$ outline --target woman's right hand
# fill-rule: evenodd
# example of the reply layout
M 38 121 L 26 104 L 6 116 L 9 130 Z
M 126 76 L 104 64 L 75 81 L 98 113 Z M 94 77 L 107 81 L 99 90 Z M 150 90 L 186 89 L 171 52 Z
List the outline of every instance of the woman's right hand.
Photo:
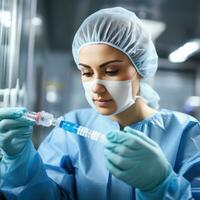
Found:
M 28 120 L 22 119 L 21 116 L 26 112 L 26 108 L 14 107 L 7 107 L 5 108 L 0 108 L 0 149 L 9 156 L 14 156 L 21 152 L 26 143 L 30 140 L 31 140 L 32 130 L 34 123 Z

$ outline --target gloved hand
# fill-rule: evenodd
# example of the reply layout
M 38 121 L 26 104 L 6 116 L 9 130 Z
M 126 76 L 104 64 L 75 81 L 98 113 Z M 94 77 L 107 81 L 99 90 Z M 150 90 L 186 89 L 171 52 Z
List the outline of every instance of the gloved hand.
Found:
M 20 118 L 26 110 L 25 108 L 0 108 L 0 148 L 9 156 L 14 156 L 20 152 L 23 148 L 27 142 L 27 141 L 31 139 L 32 127 L 35 123 L 28 120 L 22 119 L 20 119 Z
M 129 127 L 125 127 L 124 131 L 116 131 L 110 132 L 106 135 L 108 140 L 107 144 L 105 145 L 105 149 L 104 153 L 105 157 L 105 163 L 107 168 L 113 175 L 122 180 L 130 185 L 139 189 L 145 191 L 151 190 L 158 186 L 170 173 L 172 169 L 171 166 L 159 146 L 159 145 L 139 131 L 133 129 Z

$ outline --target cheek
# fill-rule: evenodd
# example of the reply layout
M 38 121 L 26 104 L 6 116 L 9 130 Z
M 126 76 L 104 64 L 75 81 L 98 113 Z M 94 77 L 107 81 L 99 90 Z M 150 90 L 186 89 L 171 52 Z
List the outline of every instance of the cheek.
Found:
M 136 76 L 136 72 L 137 73 L 133 66 L 130 66 L 128 70 L 127 71 L 124 76 L 124 80 L 129 80 L 133 79 L 134 76 Z
M 126 78 L 127 80 L 131 80 L 132 79 L 132 75 L 131 74 L 127 74 Z

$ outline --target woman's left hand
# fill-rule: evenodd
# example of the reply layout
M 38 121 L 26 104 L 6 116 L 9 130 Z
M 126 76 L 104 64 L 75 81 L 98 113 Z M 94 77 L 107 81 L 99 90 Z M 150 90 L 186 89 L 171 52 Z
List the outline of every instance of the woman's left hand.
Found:
M 114 131 L 110 132 L 106 135 L 108 140 L 105 146 L 105 151 L 104 151 L 106 167 L 113 175 L 127 183 L 132 186 L 144 191 L 151 190 L 158 186 L 169 175 L 172 170 L 171 166 L 165 156 L 158 144 L 151 139 L 146 136 L 141 132 L 133 129 L 129 127 L 125 127 L 124 131 Z

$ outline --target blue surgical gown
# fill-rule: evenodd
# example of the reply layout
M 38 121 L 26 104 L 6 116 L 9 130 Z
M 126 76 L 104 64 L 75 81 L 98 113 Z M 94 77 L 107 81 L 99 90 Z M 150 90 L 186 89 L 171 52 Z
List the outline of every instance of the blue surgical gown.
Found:
M 0 164 L 1 170 L 1 178 L 0 183 L 1 189 L 8 199 L 33 200 L 53 200 L 68 199 L 91 200 L 145 200 L 149 199 L 156 200 L 159 192 L 163 194 L 163 199 L 183 200 L 191 199 L 193 194 L 196 199 L 200 199 L 200 168 L 200 126 L 198 121 L 194 118 L 188 115 L 163 109 L 141 121 L 128 125 L 131 127 L 140 131 L 158 143 L 172 166 L 174 171 L 163 183 L 152 191 L 144 192 L 134 188 L 122 181 L 116 178 L 109 173 L 104 164 L 104 158 L 103 153 L 104 149 L 103 145 L 95 141 L 70 133 L 65 133 L 61 128 L 54 128 L 39 147 L 38 152 L 34 149 L 31 142 L 26 145 L 21 153 L 16 157 L 10 157 L 4 156 Z M 116 121 L 112 121 L 108 116 L 104 116 L 91 109 L 81 109 L 66 114 L 64 117 L 67 120 L 100 132 L 104 134 L 112 130 L 119 130 L 120 126 Z M 147 168 L 151 163 L 146 163 Z

